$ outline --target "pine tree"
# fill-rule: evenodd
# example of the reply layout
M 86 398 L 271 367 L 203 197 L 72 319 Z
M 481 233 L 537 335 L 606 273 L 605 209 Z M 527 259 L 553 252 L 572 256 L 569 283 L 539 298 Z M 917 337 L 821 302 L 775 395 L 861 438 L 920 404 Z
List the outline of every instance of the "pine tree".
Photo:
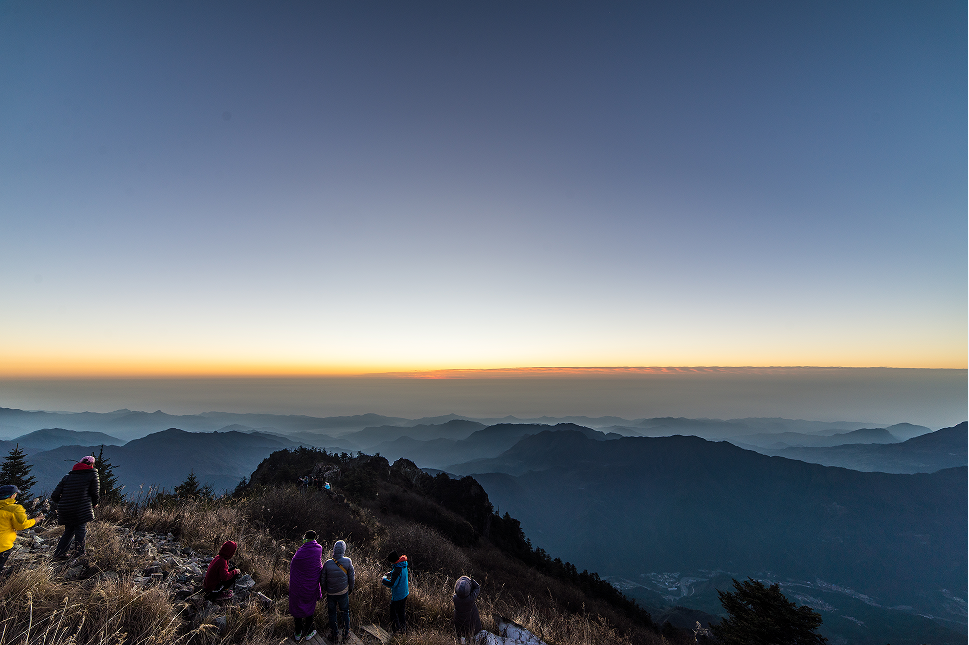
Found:
M 189 499 L 201 497 L 203 493 L 203 489 L 200 485 L 198 480 L 193 471 L 191 471 L 184 481 L 175 488 L 173 492 L 176 497 L 180 499 Z
M 815 631 L 822 623 L 822 617 L 806 605 L 799 607 L 784 596 L 777 584 L 767 587 L 759 581 L 749 579 L 743 582 L 732 580 L 736 592 L 718 592 L 721 603 L 728 616 L 711 629 L 721 645 L 824 645 L 829 641 Z
M 29 497 L 32 486 L 36 484 L 36 478 L 30 475 L 32 466 L 26 462 L 24 450 L 19 449 L 19 443 L 10 452 L 0 467 L 0 485 L 11 484 L 16 485 L 20 492 L 18 499 L 26 501 Z
M 246 477 L 243 477 L 237 485 L 234 490 L 232 494 L 233 497 L 240 497 L 244 496 L 248 488 L 249 483 Z
M 96 471 L 97 469 L 100 485 L 100 500 L 107 502 L 120 502 L 123 498 L 123 486 L 120 485 L 114 472 L 114 467 L 109 458 L 103 455 L 104 446 L 102 443 L 96 461 Z

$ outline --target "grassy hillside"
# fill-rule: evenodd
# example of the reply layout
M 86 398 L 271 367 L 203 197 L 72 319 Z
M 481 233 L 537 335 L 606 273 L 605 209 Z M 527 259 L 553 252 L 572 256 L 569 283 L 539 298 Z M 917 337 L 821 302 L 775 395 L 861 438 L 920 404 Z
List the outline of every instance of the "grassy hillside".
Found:
M 207 501 L 146 494 L 126 504 L 100 506 L 97 520 L 89 526 L 88 555 L 63 564 L 46 559 L 61 529 L 47 526 L 21 538 L 0 585 L 0 645 L 42 642 L 49 645 L 84 644 L 225 643 L 276 644 L 291 633 L 292 622 L 287 613 L 288 563 L 305 529 L 317 530 L 326 549 L 337 539 L 346 539 L 357 573 L 357 588 L 351 596 L 351 621 L 356 632 L 365 623 L 388 625 L 388 594 L 378 581 L 386 569 L 385 554 L 393 549 L 407 554 L 413 567 L 408 612 L 412 629 L 394 640 L 401 644 L 453 643 L 451 593 L 456 577 L 470 574 L 483 585 L 479 608 L 485 627 L 493 627 L 501 615 L 519 622 L 553 645 L 659 644 L 664 641 L 646 613 L 596 577 L 532 549 L 514 518 L 495 515 L 482 488 L 472 479 L 432 478 L 402 459 L 391 467 L 383 457 L 331 455 L 313 449 L 274 452 L 233 495 Z M 238 541 L 240 549 L 233 563 L 253 577 L 254 585 L 243 601 L 220 605 L 207 604 L 191 594 L 206 561 L 226 538 Z M 302 489 L 289 483 L 294 475 L 325 472 L 339 494 L 328 495 L 313 488 Z M 686 635 L 666 631 L 667 642 L 687 642 Z M 317 611 L 317 627 L 324 623 L 325 605 Z

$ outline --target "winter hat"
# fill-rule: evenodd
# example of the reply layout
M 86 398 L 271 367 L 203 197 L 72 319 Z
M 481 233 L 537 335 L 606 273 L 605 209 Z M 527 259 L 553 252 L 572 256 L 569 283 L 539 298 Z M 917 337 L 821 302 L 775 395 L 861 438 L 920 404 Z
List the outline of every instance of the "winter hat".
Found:
M 19 488 L 15 485 L 11 484 L 0 486 L 0 499 L 7 499 L 15 494 L 19 494 L 20 492 Z
M 80 461 L 80 463 L 83 463 L 94 466 L 95 462 L 95 457 L 91 456 L 84 456 Z

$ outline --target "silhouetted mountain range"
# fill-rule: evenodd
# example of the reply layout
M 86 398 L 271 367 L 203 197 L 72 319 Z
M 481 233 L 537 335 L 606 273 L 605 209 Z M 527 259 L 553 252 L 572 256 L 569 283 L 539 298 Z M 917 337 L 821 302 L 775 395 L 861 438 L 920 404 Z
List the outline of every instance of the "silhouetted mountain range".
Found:
M 170 489 L 183 481 L 193 471 L 201 482 L 211 484 L 216 491 L 234 488 L 239 481 L 248 476 L 266 455 L 282 448 L 296 447 L 296 443 L 276 436 L 259 433 L 224 432 L 192 433 L 173 428 L 133 440 L 122 446 L 105 446 L 104 454 L 115 467 L 115 472 L 128 494 L 134 494 L 140 485 L 147 487 L 155 485 Z M 98 446 L 73 445 L 31 454 L 27 461 L 33 465 L 32 473 L 37 479 L 36 492 L 50 491 L 81 456 L 98 453 Z
M 372 446 L 371 450 L 390 459 L 407 458 L 426 468 L 442 468 L 457 461 L 468 461 L 474 464 L 476 460 L 486 459 L 497 456 L 516 444 L 524 437 L 550 430 L 559 431 L 565 430 L 579 432 L 591 439 L 602 440 L 621 437 L 613 432 L 608 435 L 601 432 L 566 422 L 555 426 L 532 424 L 510 424 L 504 423 L 483 428 L 471 434 L 464 440 L 437 439 L 422 441 L 412 439 L 408 436 L 403 436 L 393 441 L 385 442 Z
M 956 426 L 916 437 L 900 443 L 886 445 L 868 444 L 852 444 L 821 448 L 787 448 L 773 453 L 784 457 L 831 466 L 838 466 L 867 472 L 906 473 L 931 473 L 941 469 L 966 465 L 969 458 L 967 447 L 967 424 L 963 423 Z
M 521 418 L 510 416 L 498 418 L 474 418 L 453 414 L 411 419 L 374 414 L 325 417 L 297 415 L 217 412 L 175 416 L 161 411 L 148 412 L 123 409 L 108 413 L 28 411 L 0 407 L 0 439 L 19 436 L 36 430 L 55 427 L 78 431 L 97 431 L 128 440 L 173 427 L 193 432 L 209 432 L 232 426 L 242 431 L 259 431 L 290 436 L 306 433 L 300 440 L 318 441 L 314 445 L 333 445 L 334 440 L 351 440 L 349 434 L 380 427 L 411 428 L 441 426 L 453 421 L 467 421 L 487 426 L 501 424 L 545 424 L 569 423 L 628 436 L 650 436 L 693 435 L 714 439 L 784 432 L 793 432 L 812 435 L 828 435 L 879 426 L 868 422 L 820 422 L 774 418 L 750 418 L 729 420 L 676 418 L 671 417 L 628 420 L 613 416 L 592 417 L 580 416 Z M 900 440 L 928 432 L 927 428 L 904 423 L 889 427 L 890 432 Z M 428 440 L 445 436 L 422 434 L 418 428 L 410 438 Z M 381 441 L 400 438 L 389 433 Z M 459 433 L 445 438 L 460 439 Z
M 411 426 L 387 425 L 376 427 L 369 427 L 359 431 L 341 435 L 340 440 L 349 441 L 356 445 L 367 448 L 406 437 L 414 440 L 425 441 L 436 439 L 460 440 L 468 437 L 473 433 L 486 427 L 483 423 L 462 419 L 453 419 L 437 424 L 424 423 Z
M 728 440 L 738 446 L 758 451 L 762 449 L 775 450 L 791 447 L 830 447 L 847 444 L 870 443 L 896 443 L 900 441 L 886 428 L 867 428 L 841 433 L 837 433 L 830 435 L 812 435 L 794 432 L 766 433 L 729 438 Z
M 99 432 L 66 430 L 62 428 L 49 428 L 35 431 L 15 438 L 9 441 L 0 441 L 0 450 L 6 451 L 17 445 L 28 454 L 41 451 L 49 450 L 66 445 L 124 445 L 124 441 L 112 436 Z

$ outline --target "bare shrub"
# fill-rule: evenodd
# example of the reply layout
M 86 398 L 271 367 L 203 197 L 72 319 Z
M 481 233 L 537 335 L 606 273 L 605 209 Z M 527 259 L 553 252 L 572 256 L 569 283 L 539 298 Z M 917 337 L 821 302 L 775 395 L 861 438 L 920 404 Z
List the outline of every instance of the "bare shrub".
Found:
M 459 546 L 473 546 L 478 540 L 478 534 L 468 521 L 428 498 L 410 491 L 398 490 L 390 490 L 380 493 L 379 508 L 384 514 L 391 513 L 413 522 L 417 522 L 431 527 Z
M 86 543 L 86 551 L 92 564 L 103 570 L 110 570 L 120 572 L 130 572 L 136 567 L 134 554 L 123 546 L 115 525 L 102 521 L 89 522 Z
M 413 573 L 417 572 L 440 573 L 457 577 L 470 570 L 471 562 L 465 552 L 434 530 L 424 525 L 405 522 L 396 522 L 388 527 L 387 532 L 378 540 L 377 548 L 387 553 L 393 550 L 408 555 L 409 572 Z
M 298 539 L 306 530 L 313 529 L 324 539 L 346 539 L 356 542 L 362 542 L 370 539 L 372 531 L 363 521 L 363 516 L 348 506 L 337 502 L 332 498 L 313 489 L 300 489 L 294 486 L 262 489 L 245 503 L 246 513 L 257 526 L 264 527 L 288 539 Z

